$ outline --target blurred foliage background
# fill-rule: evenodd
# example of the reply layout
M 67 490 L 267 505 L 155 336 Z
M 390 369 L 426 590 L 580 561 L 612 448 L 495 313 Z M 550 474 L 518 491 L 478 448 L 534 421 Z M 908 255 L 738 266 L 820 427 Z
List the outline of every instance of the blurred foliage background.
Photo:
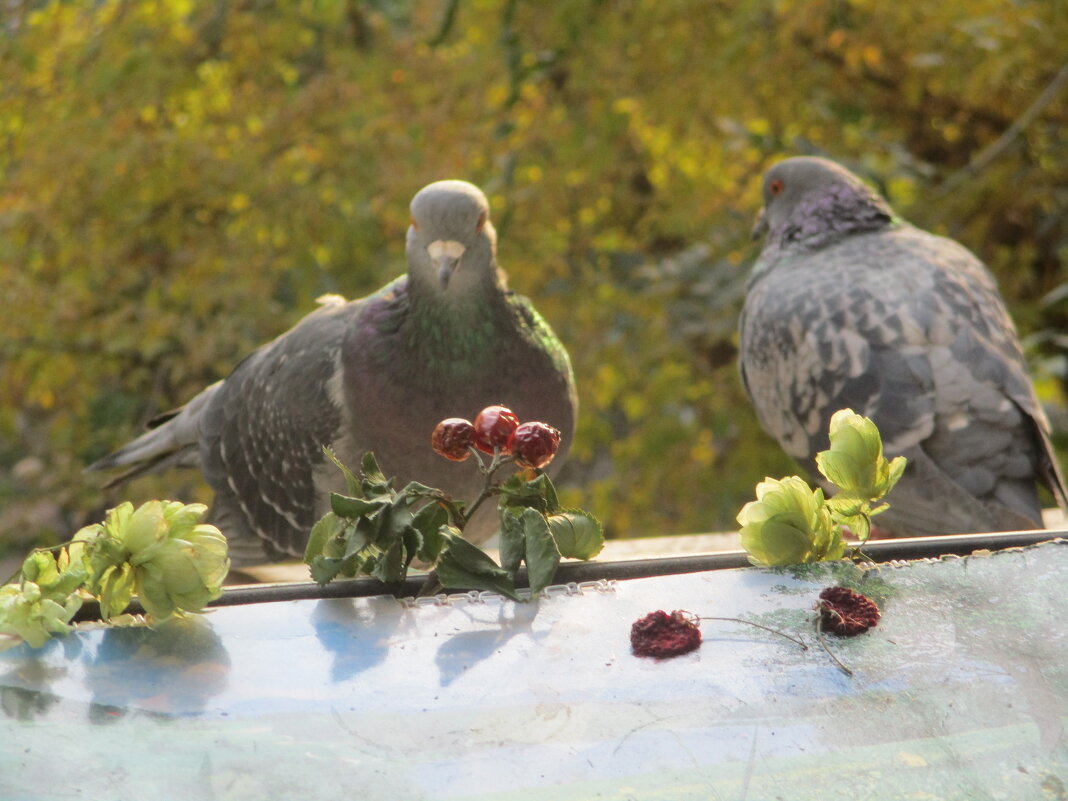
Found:
M 0 552 L 59 540 L 121 499 L 210 497 L 193 472 L 145 479 L 108 496 L 82 467 L 132 436 L 147 417 L 183 402 L 309 311 L 320 293 L 366 294 L 402 271 L 408 200 L 426 182 L 453 176 L 477 182 L 491 195 L 503 262 L 514 288 L 532 297 L 570 350 L 581 392 L 581 425 L 573 456 L 560 481 L 568 501 L 590 508 L 616 537 L 729 529 L 756 481 L 794 468 L 757 426 L 735 374 L 735 330 L 746 274 L 757 247 L 749 239 L 763 168 L 787 154 L 827 154 L 872 180 L 907 219 L 962 240 L 994 268 L 1024 335 L 1043 397 L 1062 424 L 1068 283 L 1068 5 L 1062 0 L 949 0 L 882 3 L 871 0 L 555 0 L 10 0 L 0 9 Z

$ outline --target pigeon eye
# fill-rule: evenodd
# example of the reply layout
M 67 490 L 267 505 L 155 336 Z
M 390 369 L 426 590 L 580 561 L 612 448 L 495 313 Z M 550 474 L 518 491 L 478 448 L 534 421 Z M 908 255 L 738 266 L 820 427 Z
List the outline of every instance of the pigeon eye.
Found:
M 783 190 L 784 186 L 782 181 L 778 179 L 773 179 L 768 186 L 768 192 L 772 197 L 780 195 Z
M 485 224 L 486 220 L 486 212 L 482 211 L 480 214 L 475 228 L 476 232 L 481 232 Z
M 410 219 L 410 224 L 413 230 L 418 230 L 418 228 L 417 224 L 413 218 Z

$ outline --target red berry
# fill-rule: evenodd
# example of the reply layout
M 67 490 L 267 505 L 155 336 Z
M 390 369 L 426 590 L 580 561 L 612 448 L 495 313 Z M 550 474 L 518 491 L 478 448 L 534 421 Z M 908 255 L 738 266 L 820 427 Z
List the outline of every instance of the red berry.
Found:
M 518 426 L 512 434 L 508 442 L 508 447 L 519 466 L 542 469 L 551 462 L 557 452 L 560 442 L 560 433 L 556 428 L 541 422 L 527 422 Z
M 484 408 L 474 420 L 474 444 L 477 449 L 488 454 L 493 454 L 496 448 L 506 454 L 510 453 L 508 446 L 509 438 L 519 425 L 519 419 L 509 408 L 497 405 Z
M 453 461 L 464 461 L 471 455 L 469 449 L 474 442 L 475 429 L 470 421 L 460 418 L 448 418 L 438 423 L 432 434 L 431 443 L 434 450 L 440 455 Z

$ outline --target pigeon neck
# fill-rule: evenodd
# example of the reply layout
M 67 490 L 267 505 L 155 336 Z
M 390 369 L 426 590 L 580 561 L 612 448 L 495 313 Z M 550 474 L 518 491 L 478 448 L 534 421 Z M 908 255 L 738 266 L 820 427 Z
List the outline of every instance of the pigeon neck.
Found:
M 885 201 L 862 185 L 837 184 L 809 193 L 800 199 L 788 217 L 769 231 L 768 248 L 774 251 L 818 250 L 854 234 L 884 230 L 895 222 L 893 212 Z
M 409 308 L 404 338 L 407 350 L 445 361 L 463 360 L 491 345 L 500 326 L 507 318 L 506 287 L 495 268 L 489 274 L 477 276 L 476 281 L 470 275 L 464 285 L 456 282 L 460 275 L 455 275 L 444 292 L 439 285 L 428 285 L 412 280 L 409 286 Z

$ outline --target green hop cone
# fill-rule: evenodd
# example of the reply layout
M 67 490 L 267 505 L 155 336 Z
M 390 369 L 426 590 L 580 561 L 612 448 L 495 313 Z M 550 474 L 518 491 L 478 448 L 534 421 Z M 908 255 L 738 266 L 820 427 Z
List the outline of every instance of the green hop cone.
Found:
M 53 634 L 69 632 L 72 628 L 70 621 L 81 606 L 81 599 L 73 594 L 55 600 L 42 590 L 38 584 L 32 581 L 25 581 L 21 584 L 8 584 L 0 587 L 0 651 L 25 642 L 34 648 L 41 648 Z
M 104 619 L 123 611 L 133 594 L 137 595 L 145 609 L 155 620 L 161 621 L 180 611 L 198 612 L 222 593 L 222 583 L 229 569 L 226 539 L 215 526 L 198 523 L 207 506 L 169 501 L 149 501 L 136 509 L 128 502 L 110 510 L 103 524 L 87 527 L 76 534 L 74 545 L 89 573 L 88 589 L 101 598 L 101 612 Z
M 820 472 L 846 495 L 863 501 L 877 501 L 887 494 L 901 477 L 905 467 L 905 458 L 899 456 L 888 462 L 883 456 L 883 447 L 879 431 L 871 420 L 848 409 L 843 409 L 834 414 L 829 425 L 830 448 L 817 454 L 816 462 Z
M 841 558 L 846 548 L 839 527 L 835 526 L 821 489 L 812 490 L 800 477 L 791 476 L 780 480 L 768 478 L 756 487 L 757 500 L 747 503 L 736 518 L 741 525 L 741 544 L 754 564 L 777 566 Z
M 157 620 L 163 620 L 178 611 L 201 611 L 207 603 L 221 595 L 223 581 L 229 569 L 226 540 L 216 527 L 202 524 L 195 526 L 182 537 L 171 536 L 146 560 L 137 565 L 135 576 L 135 591 L 146 611 Z

